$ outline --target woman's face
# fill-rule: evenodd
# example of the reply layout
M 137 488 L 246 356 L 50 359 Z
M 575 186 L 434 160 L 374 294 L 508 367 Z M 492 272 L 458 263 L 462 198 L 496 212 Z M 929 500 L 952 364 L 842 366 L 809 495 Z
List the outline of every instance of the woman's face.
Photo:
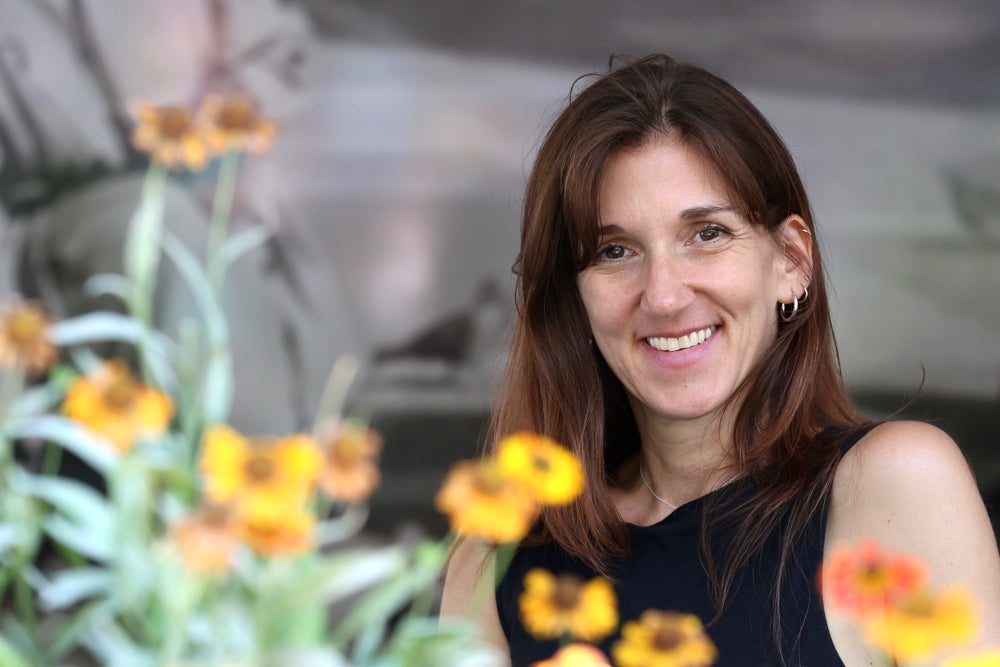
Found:
M 762 227 L 751 224 L 736 212 L 721 180 L 709 163 L 678 141 L 657 136 L 637 148 L 619 151 L 607 164 L 601 185 L 599 214 L 602 234 L 596 255 L 578 277 L 578 286 L 597 347 L 629 393 L 638 419 L 684 420 L 713 419 L 776 338 L 777 302 L 801 293 L 797 270 Z

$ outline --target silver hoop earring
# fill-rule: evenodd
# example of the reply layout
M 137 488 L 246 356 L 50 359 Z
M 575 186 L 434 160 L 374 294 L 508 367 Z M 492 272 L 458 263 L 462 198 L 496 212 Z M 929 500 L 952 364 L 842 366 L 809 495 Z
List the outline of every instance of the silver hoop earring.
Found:
M 803 290 L 804 290 L 803 296 L 798 300 L 801 302 L 805 302 L 808 298 L 809 294 L 807 286 L 803 286 Z
M 793 304 L 788 304 L 779 302 L 779 315 L 783 321 L 791 321 L 796 315 L 799 308 L 799 299 L 793 295 Z

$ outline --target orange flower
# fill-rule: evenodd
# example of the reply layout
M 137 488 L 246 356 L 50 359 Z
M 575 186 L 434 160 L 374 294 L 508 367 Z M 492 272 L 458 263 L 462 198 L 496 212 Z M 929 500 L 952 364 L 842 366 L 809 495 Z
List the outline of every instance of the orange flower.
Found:
M 879 613 L 905 595 L 911 594 L 925 587 L 929 580 L 929 572 L 922 563 L 906 555 L 886 553 L 875 541 L 865 540 L 853 547 L 843 547 L 836 549 L 827 557 L 821 570 L 820 583 L 823 594 L 831 608 L 861 621 L 875 613 Z
M 15 299 L 0 311 L 0 366 L 12 367 L 20 366 L 32 374 L 39 374 L 47 370 L 55 360 L 57 355 L 56 349 L 48 339 L 48 331 L 51 321 L 39 303 Z
M 131 139 L 134 147 L 149 154 L 152 160 L 173 170 L 183 165 L 194 172 L 203 169 L 209 157 L 209 151 L 201 128 L 186 108 L 174 106 L 156 106 L 145 103 L 140 103 L 135 106 L 134 114 L 137 120 L 137 126 L 133 131 Z
M 299 507 L 287 510 L 279 516 L 247 517 L 241 524 L 241 538 L 257 553 L 264 556 L 292 555 L 306 552 L 314 546 L 314 533 L 315 517 L 303 507 Z
M 463 460 L 452 467 L 435 499 L 436 508 L 449 516 L 451 528 L 456 534 L 469 537 L 475 537 L 494 542 L 511 542 L 520 540 L 527 532 L 538 514 L 538 506 L 522 486 L 502 475 L 495 461 L 472 462 Z
M 229 426 L 216 426 L 206 431 L 200 465 L 204 478 L 206 496 L 213 502 L 235 505 L 241 520 L 265 524 L 277 523 L 290 509 L 296 509 L 304 505 L 314 492 L 322 464 L 322 455 L 316 442 L 305 435 L 294 435 L 278 439 L 270 438 L 245 438 Z
M 75 380 L 68 390 L 63 406 L 64 414 L 108 439 L 121 452 L 132 448 L 138 436 L 154 437 L 164 432 L 172 418 L 174 409 L 172 400 L 165 394 L 142 383 L 133 376 L 125 362 L 120 359 L 106 361 L 95 372 Z
M 231 569 L 239 540 L 238 527 L 228 509 L 212 505 L 203 507 L 172 525 L 169 533 L 171 540 L 178 550 L 185 566 L 189 571 L 200 574 L 218 575 L 227 573 Z
M 521 481 L 539 503 L 546 505 L 560 505 L 572 502 L 581 492 L 584 485 L 584 474 L 582 465 L 570 451 L 549 438 L 531 432 L 520 432 L 505 438 L 499 443 L 497 458 L 503 474 Z
M 581 641 L 594 642 L 601 640 L 615 630 L 618 624 L 617 598 L 611 584 L 606 578 L 598 577 L 583 583 L 578 577 L 568 574 L 556 576 L 540 568 L 535 568 L 528 572 L 524 581 L 524 590 L 519 598 L 520 615 L 525 628 L 538 639 L 556 639 L 568 634 Z
M 899 662 L 921 662 L 929 660 L 941 652 L 963 646 L 974 640 L 978 631 L 978 619 L 972 595 L 964 588 L 953 586 L 935 594 L 925 589 L 899 599 L 882 614 L 871 616 L 864 625 L 865 636 L 869 642 Z
M 622 638 L 612 646 L 612 655 L 617 667 L 706 667 L 715 663 L 717 652 L 714 645 L 704 632 L 700 619 L 695 615 L 648 610 L 636 621 L 627 622 L 622 628 Z
M 611 667 L 605 655 L 595 647 L 585 644 L 574 643 L 563 647 L 549 659 L 535 663 L 530 667 Z
M 352 424 L 337 424 L 321 429 L 319 438 L 326 451 L 326 460 L 320 481 L 321 489 L 331 498 L 345 502 L 357 504 L 365 502 L 379 483 L 380 477 L 377 461 L 382 444 L 382 438 L 378 432 Z
M 277 133 L 277 124 L 273 119 L 263 117 L 259 114 L 256 102 L 248 96 L 237 96 L 225 98 L 218 95 L 208 95 L 202 106 L 201 115 L 206 125 L 206 139 L 213 150 L 220 153 L 230 149 L 258 154 L 263 154 L 270 148 Z

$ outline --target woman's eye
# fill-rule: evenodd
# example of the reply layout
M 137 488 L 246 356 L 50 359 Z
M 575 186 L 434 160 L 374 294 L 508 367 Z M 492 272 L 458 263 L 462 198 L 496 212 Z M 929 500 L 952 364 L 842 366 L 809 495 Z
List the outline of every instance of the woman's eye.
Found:
M 597 255 L 599 259 L 608 260 L 615 260 L 624 258 L 628 251 L 622 246 L 613 244 L 605 246 L 598 251 Z
M 720 226 L 715 225 L 711 225 L 698 230 L 696 233 L 697 240 L 703 242 L 710 242 L 718 239 L 728 232 Z

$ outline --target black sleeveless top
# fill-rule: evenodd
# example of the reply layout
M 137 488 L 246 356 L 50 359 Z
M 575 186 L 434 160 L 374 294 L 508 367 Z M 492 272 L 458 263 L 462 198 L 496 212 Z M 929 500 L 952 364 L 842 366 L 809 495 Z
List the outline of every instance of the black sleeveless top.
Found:
M 700 556 L 700 540 L 705 502 L 747 498 L 753 493 L 752 482 L 740 480 L 683 505 L 657 524 L 644 527 L 626 524 L 631 540 L 631 556 L 613 569 L 620 621 L 618 631 L 597 645 L 608 657 L 624 622 L 636 619 L 647 609 L 693 613 L 706 622 L 715 616 L 714 598 Z M 705 631 L 718 649 L 717 667 L 757 667 L 781 665 L 773 630 L 773 598 L 780 552 L 780 536 L 772 533 L 760 551 L 736 575 L 722 616 Z M 827 504 L 815 515 L 790 555 L 781 590 L 781 641 L 786 664 L 792 667 L 822 667 L 843 665 L 832 643 L 816 581 L 822 560 L 828 509 Z M 524 667 L 551 657 L 559 648 L 558 640 L 538 641 L 523 628 L 518 615 L 518 600 L 526 573 L 537 566 L 556 574 L 571 573 L 586 581 L 598 575 L 590 568 L 554 544 L 517 550 L 497 585 L 496 600 L 501 625 L 508 640 L 513 667 Z M 717 561 L 726 558 L 726 529 L 714 531 L 712 542 Z M 871 429 L 871 425 L 843 435 L 841 450 L 845 452 Z

